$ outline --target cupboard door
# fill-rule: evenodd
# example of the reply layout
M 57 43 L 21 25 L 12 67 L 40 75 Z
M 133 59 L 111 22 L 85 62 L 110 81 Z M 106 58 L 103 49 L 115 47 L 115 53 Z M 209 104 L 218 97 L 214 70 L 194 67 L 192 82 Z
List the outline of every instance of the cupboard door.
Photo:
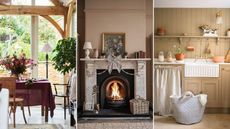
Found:
M 225 67 L 221 67 L 221 98 L 222 96 L 221 100 L 221 103 L 223 107 L 230 107 L 230 66 L 223 66 Z
M 189 79 L 184 81 L 184 85 L 183 92 L 187 91 L 191 91 L 195 94 L 199 94 L 201 90 L 201 80 L 199 79 Z
M 219 92 L 219 88 L 218 79 L 209 79 L 205 80 L 202 80 L 202 93 L 206 94 L 208 95 L 207 106 L 208 107 L 221 107 L 220 102 Z

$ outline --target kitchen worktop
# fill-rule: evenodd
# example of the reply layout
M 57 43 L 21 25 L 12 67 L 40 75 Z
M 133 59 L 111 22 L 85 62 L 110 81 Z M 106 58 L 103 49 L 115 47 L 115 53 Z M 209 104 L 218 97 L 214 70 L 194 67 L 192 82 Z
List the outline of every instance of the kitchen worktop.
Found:
M 192 58 L 188 58 L 183 60 L 184 61 L 176 61 L 175 59 L 171 62 L 166 62 L 168 61 L 160 62 L 156 57 L 154 60 L 154 64 L 167 64 L 171 65 L 169 64 L 174 65 L 183 65 L 187 63 L 191 63 L 204 64 L 217 64 L 226 65 L 230 65 L 230 63 L 215 63 L 210 59 L 197 59 L 197 60 Z

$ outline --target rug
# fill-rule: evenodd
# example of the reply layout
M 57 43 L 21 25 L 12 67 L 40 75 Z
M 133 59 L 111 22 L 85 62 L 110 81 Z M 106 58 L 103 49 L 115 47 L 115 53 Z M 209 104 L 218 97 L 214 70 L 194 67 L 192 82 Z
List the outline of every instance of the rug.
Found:
M 78 129 L 153 129 L 153 121 L 151 120 L 79 120 L 77 126 Z
M 18 124 L 17 123 L 16 128 L 13 128 L 13 127 L 12 123 L 9 127 L 9 129 L 65 129 L 60 125 L 58 124 Z

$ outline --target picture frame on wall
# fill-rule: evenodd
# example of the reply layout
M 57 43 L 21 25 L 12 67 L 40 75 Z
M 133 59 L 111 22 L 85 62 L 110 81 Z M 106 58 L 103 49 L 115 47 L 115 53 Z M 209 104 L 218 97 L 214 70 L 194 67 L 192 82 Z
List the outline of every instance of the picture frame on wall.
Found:
M 110 53 L 111 54 L 115 56 L 123 56 L 125 52 L 125 48 L 126 34 L 122 32 L 123 33 L 102 33 L 102 53 L 104 53 L 107 57 Z

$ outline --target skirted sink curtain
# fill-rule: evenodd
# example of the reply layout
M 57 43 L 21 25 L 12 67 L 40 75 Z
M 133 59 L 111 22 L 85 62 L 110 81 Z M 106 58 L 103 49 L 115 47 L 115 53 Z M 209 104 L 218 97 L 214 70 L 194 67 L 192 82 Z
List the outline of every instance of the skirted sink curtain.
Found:
M 154 111 L 155 113 L 159 113 L 159 115 L 166 116 L 171 116 L 172 112 L 172 107 L 170 99 L 171 94 L 172 95 L 181 95 L 181 67 L 179 66 L 176 67 L 172 66 L 155 66 L 155 80 L 154 100 Z

